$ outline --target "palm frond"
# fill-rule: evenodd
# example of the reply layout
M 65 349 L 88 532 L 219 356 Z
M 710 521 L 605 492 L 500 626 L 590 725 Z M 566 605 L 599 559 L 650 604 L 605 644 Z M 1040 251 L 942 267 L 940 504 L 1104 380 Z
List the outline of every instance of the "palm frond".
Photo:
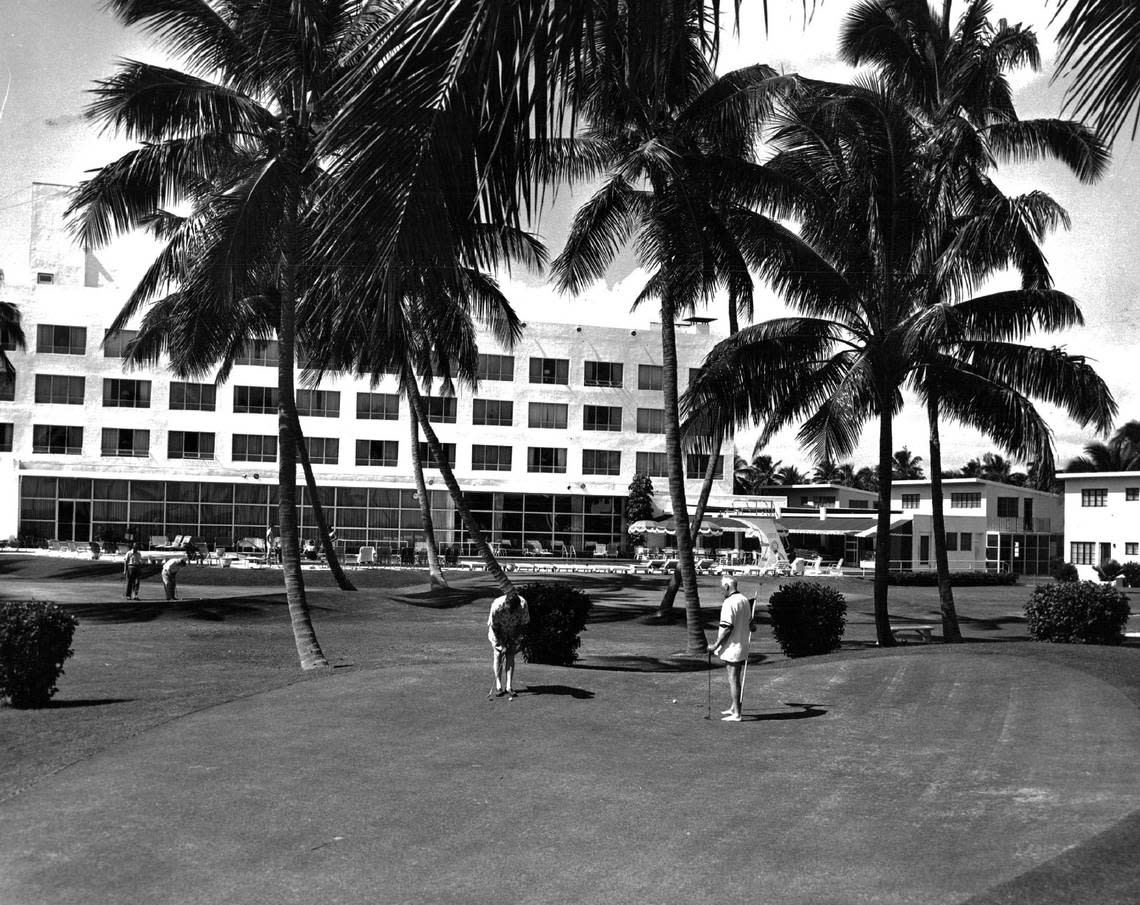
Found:
M 996 157 L 1019 162 L 1051 157 L 1061 161 L 1085 184 L 1096 182 L 1106 173 L 1110 159 L 1110 151 L 1092 130 L 1080 123 L 1061 119 L 1035 119 L 992 123 L 985 131 L 986 137 Z

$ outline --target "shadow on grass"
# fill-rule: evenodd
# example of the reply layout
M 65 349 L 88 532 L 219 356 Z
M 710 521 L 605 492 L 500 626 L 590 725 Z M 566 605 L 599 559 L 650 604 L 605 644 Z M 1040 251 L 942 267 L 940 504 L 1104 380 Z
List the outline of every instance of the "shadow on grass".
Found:
M 497 586 L 488 582 L 447 588 L 429 589 L 408 593 L 390 593 L 390 600 L 395 603 L 430 609 L 452 609 L 470 605 L 475 601 L 499 594 Z
M 687 673 L 708 671 L 710 667 L 708 659 L 703 657 L 678 656 L 674 657 L 629 656 L 592 656 L 574 663 L 570 668 L 585 670 L 650 673 Z M 752 654 L 749 659 L 750 664 L 762 663 L 766 658 L 761 655 Z M 724 666 L 719 660 L 712 664 L 711 669 L 718 670 Z
M 66 709 L 88 707 L 95 707 L 132 702 L 136 699 L 104 698 L 106 699 L 82 699 L 60 700 L 51 700 L 43 709 Z
M 595 698 L 594 692 L 579 688 L 563 685 L 530 685 L 525 690 L 525 694 L 546 695 L 554 695 L 567 696 L 583 700 Z
M 782 711 L 772 713 L 746 714 L 742 716 L 741 722 L 764 721 L 781 721 L 805 719 L 822 716 L 829 712 L 825 709 L 821 709 L 818 705 L 808 704 L 787 704 L 791 706 L 803 708 L 794 712 Z
M 165 602 L 161 601 L 127 601 L 68 605 L 67 610 L 82 620 L 108 624 L 146 623 L 161 619 L 180 619 L 209 622 L 224 622 L 230 619 L 279 618 L 279 607 L 285 604 L 283 595 L 267 595 L 257 598 L 257 604 L 248 602 L 249 598 L 214 599 L 210 600 Z M 311 610 L 321 608 L 310 605 Z

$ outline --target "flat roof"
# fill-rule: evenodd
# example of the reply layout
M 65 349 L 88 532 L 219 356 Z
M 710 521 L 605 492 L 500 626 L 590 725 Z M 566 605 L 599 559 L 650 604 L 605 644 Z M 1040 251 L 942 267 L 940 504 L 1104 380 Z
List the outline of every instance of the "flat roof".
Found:
M 1087 472 L 1065 473 L 1058 473 L 1054 476 L 1059 480 L 1092 478 L 1133 478 L 1140 479 L 1140 471 L 1118 471 L 1114 472 Z

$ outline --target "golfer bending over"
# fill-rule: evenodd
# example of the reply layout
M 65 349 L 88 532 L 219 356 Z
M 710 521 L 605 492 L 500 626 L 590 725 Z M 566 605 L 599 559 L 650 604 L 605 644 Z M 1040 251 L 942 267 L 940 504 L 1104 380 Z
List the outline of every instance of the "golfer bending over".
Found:
M 526 601 L 513 589 L 509 593 L 493 599 L 487 622 L 489 640 L 493 648 L 493 664 L 495 683 L 493 690 L 488 693 L 488 697 L 500 697 L 505 694 L 512 700 L 517 696 L 513 688 L 513 679 L 515 658 L 522 636 L 530 620 Z
M 726 663 L 731 702 L 729 709 L 722 712 L 724 721 L 740 721 L 742 712 L 743 677 L 749 653 L 751 633 L 754 629 L 752 606 L 747 598 L 738 591 L 736 578 L 727 575 L 721 582 L 723 599 L 717 638 L 708 648 L 709 654 L 715 654 Z

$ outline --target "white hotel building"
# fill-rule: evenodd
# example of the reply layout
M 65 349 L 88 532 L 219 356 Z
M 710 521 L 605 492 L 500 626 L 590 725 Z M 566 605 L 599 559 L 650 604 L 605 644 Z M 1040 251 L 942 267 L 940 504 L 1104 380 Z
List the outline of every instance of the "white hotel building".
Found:
M 264 341 L 249 349 L 224 384 L 180 382 L 163 369 L 122 371 L 123 336 L 106 342 L 106 328 L 125 299 L 123 287 L 98 287 L 108 275 L 59 236 L 63 188 L 37 185 L 29 279 L 25 285 L 5 285 L 0 297 L 18 306 L 29 347 L 8 352 L 16 378 L 0 382 L 0 536 L 81 541 L 187 534 L 213 542 L 263 534 L 276 520 L 276 344 Z M 428 399 L 430 419 L 483 528 L 518 551 L 528 539 L 585 549 L 592 543 L 628 545 L 624 508 L 629 483 L 637 470 L 657 479 L 657 500 L 666 507 L 661 351 L 658 330 L 529 323 L 513 350 L 483 340 L 478 389 Z M 397 545 L 420 540 L 422 527 L 410 460 L 408 411 L 391 376 L 373 388 L 363 381 L 334 376 L 297 393 L 302 424 L 328 519 L 348 549 L 366 543 Z M 678 325 L 677 344 L 681 390 L 715 341 L 704 321 Z M 463 543 L 467 537 L 438 475 L 428 468 L 433 517 L 442 543 Z M 686 456 L 687 490 L 696 498 L 708 457 Z M 732 471 L 725 472 L 723 458 L 712 503 L 730 500 Z M 302 535 L 315 536 L 314 522 L 302 488 Z
M 1056 475 L 1064 483 L 1065 527 L 1065 555 L 1067 560 L 1075 565 L 1098 565 L 1103 561 L 1113 559 L 1121 563 L 1140 560 L 1140 471 L 1131 472 L 1065 473 Z

